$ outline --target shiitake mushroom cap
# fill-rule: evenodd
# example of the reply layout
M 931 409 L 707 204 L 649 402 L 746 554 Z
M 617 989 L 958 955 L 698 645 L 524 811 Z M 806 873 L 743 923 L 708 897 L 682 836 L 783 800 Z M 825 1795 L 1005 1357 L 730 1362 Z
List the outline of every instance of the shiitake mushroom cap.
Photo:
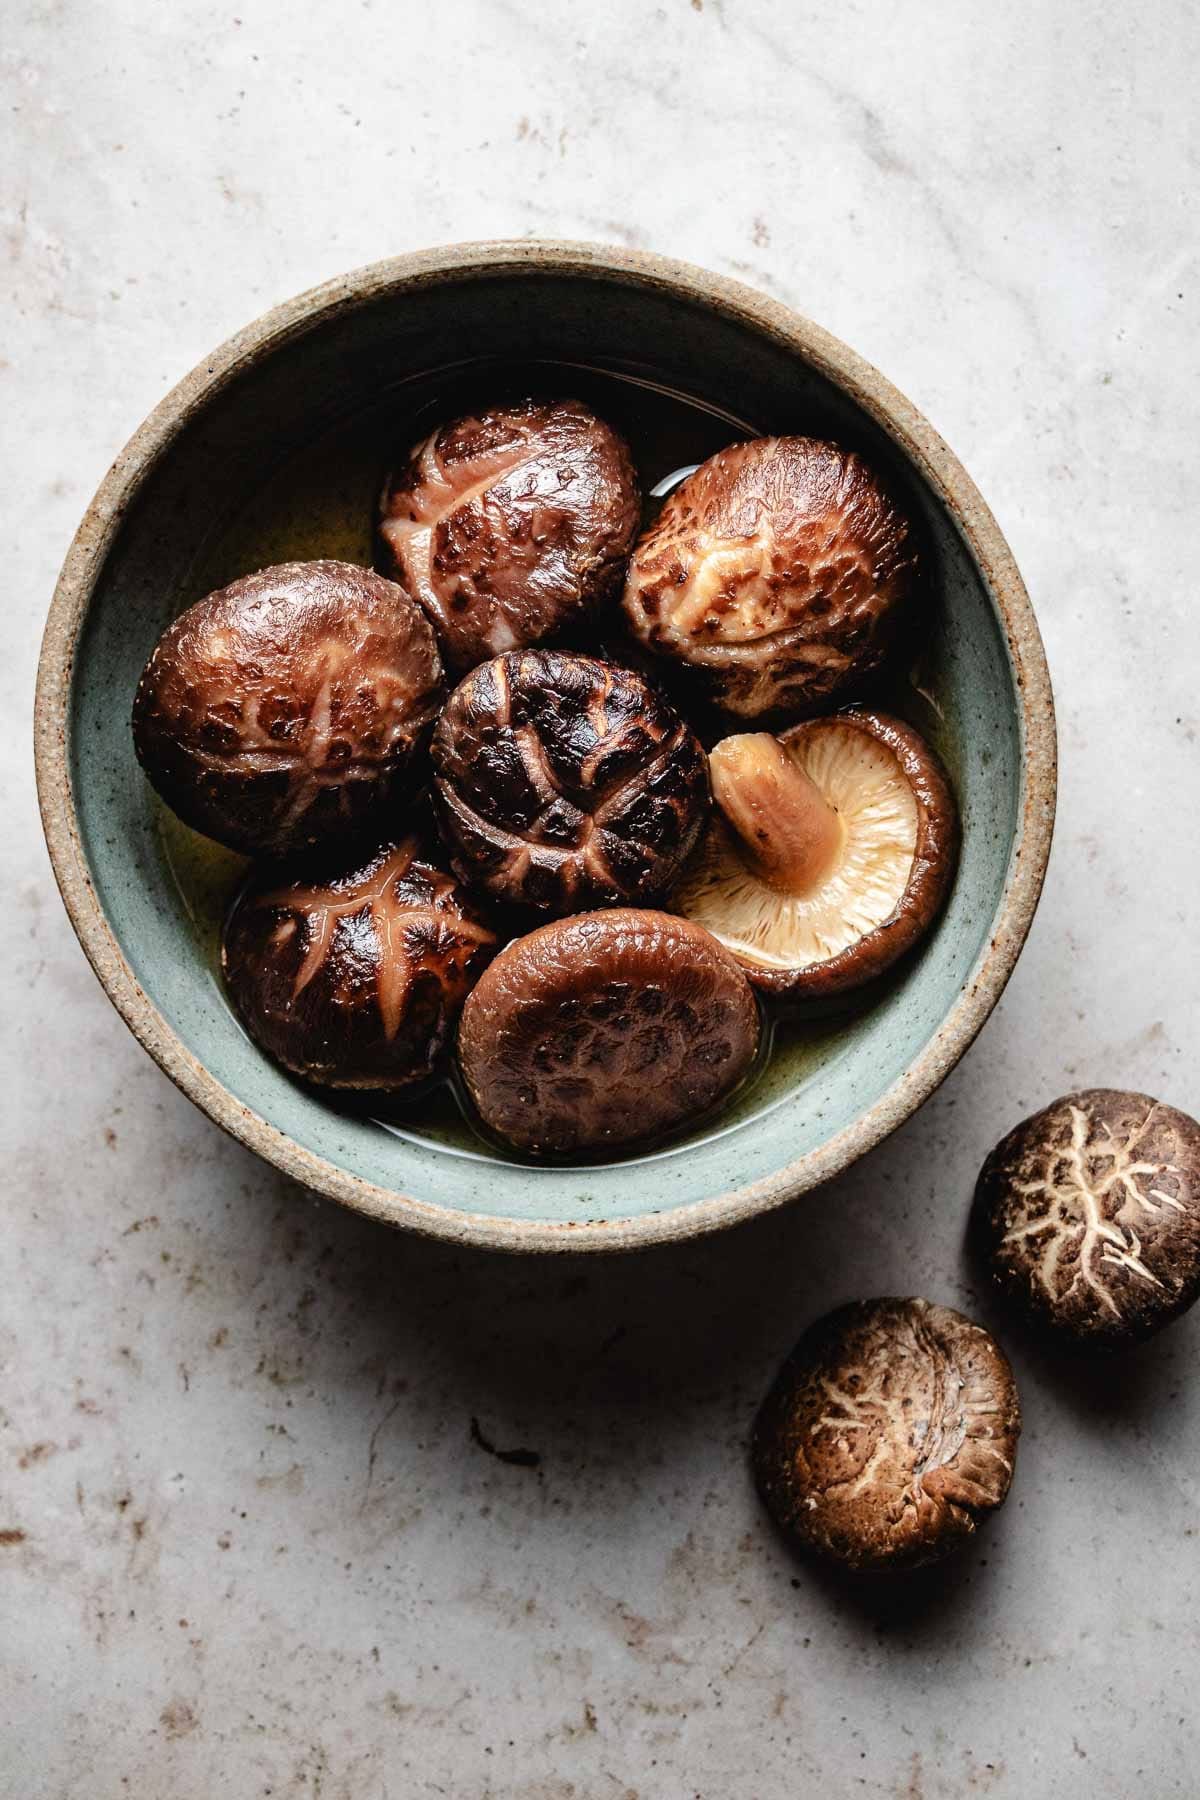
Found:
M 1064 1096 L 1016 1125 L 987 1157 L 978 1180 L 975 1205 L 976 1237 L 998 1289 L 1032 1322 L 1062 1343 L 1086 1351 L 1110 1351 L 1145 1341 L 1200 1299 L 1200 1121 L 1143 1093 L 1092 1088 Z
M 443 425 L 414 448 L 384 489 L 379 530 L 398 577 L 420 602 L 434 626 L 447 664 L 460 673 L 506 650 L 540 643 L 574 627 L 618 587 L 640 522 L 640 502 L 631 454 L 619 434 L 576 399 L 528 399 L 455 419 Z
M 355 834 L 397 797 L 426 744 L 445 691 L 435 636 L 421 611 L 402 588 L 368 568 L 330 560 L 281 564 L 241 578 L 192 605 L 163 632 L 144 669 L 134 702 L 133 727 L 137 756 L 157 792 L 187 825 L 237 852 L 282 856 Z
M 468 1094 L 487 1128 L 510 1144 L 536 1155 L 619 1148 L 660 1136 L 705 1113 L 733 1091 L 755 1060 L 760 1022 L 751 989 L 735 962 L 708 933 L 673 915 L 642 909 L 613 909 L 550 922 L 506 946 L 490 965 L 464 1006 L 458 1037 L 459 1068 Z
M 938 1560 L 971 1536 L 981 1521 L 1004 1502 L 1011 1484 L 1021 1420 L 1016 1386 L 1008 1361 L 990 1334 L 957 1312 L 921 1299 L 881 1298 L 840 1307 L 810 1327 L 785 1363 L 758 1414 L 751 1457 L 761 1497 L 779 1526 L 806 1548 L 858 1571 L 902 1570 Z
M 472 898 L 433 858 L 415 835 L 348 862 L 310 858 L 299 864 L 258 866 L 233 905 L 222 936 L 222 970 L 236 1009 L 253 1040 L 279 1063 L 304 1080 L 328 1089 L 403 1092 L 439 1071 L 465 998 L 497 947 L 497 937 Z
M 808 895 L 793 896 L 775 887 L 750 865 L 731 827 L 717 813 L 673 896 L 673 906 L 714 933 L 739 960 L 755 987 L 786 1007 L 828 1000 L 873 982 L 920 941 L 944 904 L 958 863 L 959 817 L 949 781 L 937 755 L 912 726 L 888 714 L 856 709 L 804 722 L 779 734 L 778 743 L 798 761 L 840 816 L 844 830 L 842 852 L 827 882 Z
M 738 442 L 711 457 L 670 494 L 634 551 L 622 604 L 631 632 L 654 653 L 689 668 L 713 703 L 740 719 L 777 723 L 847 699 L 875 675 L 916 610 L 918 555 L 914 526 L 889 488 L 861 455 L 820 439 L 787 435 Z
M 434 800 L 441 832 L 456 870 L 495 901 L 560 916 L 591 907 L 651 902 L 671 887 L 699 836 L 709 807 L 707 764 L 698 740 L 674 708 L 635 673 L 590 657 L 555 650 L 528 650 L 497 657 L 473 670 L 452 693 L 433 734 Z

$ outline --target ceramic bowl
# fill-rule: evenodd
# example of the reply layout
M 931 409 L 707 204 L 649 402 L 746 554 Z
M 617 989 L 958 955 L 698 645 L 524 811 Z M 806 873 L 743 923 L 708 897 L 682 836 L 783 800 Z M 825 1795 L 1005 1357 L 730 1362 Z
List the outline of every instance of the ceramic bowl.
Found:
M 1036 906 L 1049 848 L 1055 793 L 1055 740 L 1050 686 L 1038 630 L 1010 550 L 965 471 L 917 410 L 856 354 L 802 317 L 740 285 L 677 262 L 595 246 L 525 242 L 458 246 L 386 261 L 332 282 L 272 311 L 223 346 L 167 396 L 118 457 L 74 538 L 51 606 L 39 676 L 37 744 L 40 803 L 55 873 L 83 948 L 125 1022 L 172 1079 L 218 1124 L 301 1183 L 386 1222 L 450 1239 L 525 1250 L 626 1248 L 717 1229 L 793 1199 L 857 1159 L 919 1107 L 971 1043 L 1010 976 Z M 167 619 L 224 579 L 291 555 L 371 559 L 371 502 L 388 457 L 457 397 L 505 383 L 514 365 L 534 363 L 521 380 L 596 395 L 632 434 L 645 486 L 743 431 L 797 431 L 839 438 L 886 465 L 920 515 L 931 551 L 936 612 L 930 650 L 890 700 L 936 739 L 954 778 L 965 826 L 961 864 L 951 899 L 933 934 L 868 1010 L 786 1033 L 772 1062 L 727 1115 L 667 1147 L 604 1165 L 529 1167 L 472 1138 L 442 1095 L 397 1124 L 334 1110 L 296 1085 L 255 1051 L 228 1008 L 217 973 L 215 933 L 237 866 L 179 827 L 154 799 L 134 760 L 128 716 L 139 669 Z

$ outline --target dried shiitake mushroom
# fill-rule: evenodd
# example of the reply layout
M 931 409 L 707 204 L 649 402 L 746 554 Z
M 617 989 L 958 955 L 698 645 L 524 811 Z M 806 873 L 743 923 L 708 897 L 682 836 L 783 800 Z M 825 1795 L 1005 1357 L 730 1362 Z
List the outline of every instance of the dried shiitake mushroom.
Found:
M 987 1157 L 976 1190 L 976 1221 L 991 1271 L 999 1287 L 1035 1322 L 1082 1349 L 1111 1350 L 1147 1339 L 1200 1299 L 1200 1122 L 1142 1093 L 1094 1089 L 1066 1095 L 1016 1126 Z
M 753 1462 L 760 1493 L 776 1522 L 808 1548 L 860 1571 L 902 1569 L 936 1561 L 973 1534 L 978 1524 L 1005 1500 L 1012 1478 L 1021 1416 L 1011 1367 L 992 1336 L 957 1312 L 919 1299 L 885 1298 L 843 1306 L 811 1326 L 784 1365 L 759 1414 L 753 1440 Z
M 285 563 L 241 578 L 190 607 L 164 631 L 142 674 L 134 704 L 133 725 L 137 757 L 159 794 L 186 824 L 236 851 L 284 855 L 351 833 L 395 796 L 424 748 L 445 691 L 433 630 L 405 590 L 369 569 L 334 561 Z
M 787 718 L 846 697 L 878 669 L 913 609 L 918 561 L 912 525 L 889 490 L 860 455 L 814 438 L 791 436 L 750 440 L 719 451 L 669 495 L 656 521 L 637 546 L 627 577 L 623 605 L 632 633 L 653 652 L 693 670 L 717 706 L 744 719 Z
M 510 1144 L 537 1154 L 620 1147 L 659 1136 L 702 1114 L 731 1093 L 752 1065 L 758 1044 L 759 1022 L 753 995 L 737 965 L 709 934 L 677 917 L 654 911 L 619 908 L 552 922 L 509 944 L 492 963 L 466 1002 L 459 1031 L 459 1063 L 466 1088 L 485 1125 Z
M 498 407 L 446 423 L 415 448 L 384 492 L 380 529 L 400 579 L 422 604 L 436 629 L 447 663 L 460 673 L 504 651 L 541 642 L 574 624 L 617 586 L 639 524 L 640 506 L 633 463 L 623 438 L 578 401 L 567 399 Z
M 669 889 L 698 838 L 708 809 L 708 780 L 703 749 L 680 715 L 636 674 L 590 657 L 549 650 L 508 653 L 476 668 L 453 692 L 437 725 L 432 747 L 438 822 L 457 871 L 495 899 L 557 914 L 625 902 L 647 903 Z
M 807 721 L 775 737 L 763 732 L 736 735 L 715 745 L 709 760 L 716 809 L 701 849 L 685 872 L 672 902 L 680 912 L 709 929 L 733 952 L 757 988 L 787 1003 L 843 994 L 880 974 L 921 938 L 943 902 L 955 869 L 958 846 L 957 812 L 945 774 L 932 750 L 910 726 L 892 717 L 863 710 Z
M 496 948 L 496 936 L 459 884 L 427 857 L 417 837 L 409 837 L 347 867 L 265 868 L 250 882 L 231 911 L 223 936 L 222 964 L 227 986 L 246 1028 L 258 1044 L 288 1070 L 317 1085 L 344 1090 L 402 1091 L 436 1072 L 466 996 Z

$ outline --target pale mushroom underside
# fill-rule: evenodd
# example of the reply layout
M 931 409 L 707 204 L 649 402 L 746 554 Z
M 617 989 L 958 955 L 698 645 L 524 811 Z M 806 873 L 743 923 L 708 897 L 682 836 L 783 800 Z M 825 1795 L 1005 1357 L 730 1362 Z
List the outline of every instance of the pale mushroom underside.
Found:
M 676 903 L 682 913 L 704 926 L 741 958 L 767 969 L 792 969 L 830 961 L 884 923 L 894 912 L 907 886 L 915 855 L 919 818 L 912 786 L 890 746 L 835 718 L 822 729 L 805 732 L 785 747 L 837 811 L 843 832 L 842 851 L 827 877 L 808 895 L 787 894 L 764 880 L 741 854 L 732 831 L 718 818 L 712 822 L 703 845 L 677 890 Z

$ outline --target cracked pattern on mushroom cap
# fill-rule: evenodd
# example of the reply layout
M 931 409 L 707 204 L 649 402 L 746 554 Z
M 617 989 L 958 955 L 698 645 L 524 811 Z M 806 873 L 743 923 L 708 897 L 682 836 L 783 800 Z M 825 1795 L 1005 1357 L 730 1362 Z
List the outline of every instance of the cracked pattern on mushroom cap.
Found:
M 1144 1340 L 1200 1298 L 1200 1122 L 1143 1094 L 1101 1089 L 1070 1094 L 1020 1124 L 1003 1139 L 984 1164 L 977 1188 L 977 1217 L 994 1277 L 1002 1288 L 1041 1323 L 1087 1347 L 1104 1348 Z
M 782 1369 L 756 1422 L 752 1456 L 760 1492 L 776 1521 L 810 1548 L 857 1569 L 902 1568 L 937 1560 L 974 1532 L 980 1520 L 1004 1502 L 1012 1477 L 1021 1420 L 1016 1388 L 1008 1362 L 990 1334 L 953 1310 L 918 1299 L 885 1298 L 844 1306 L 810 1327 Z
M 383 496 L 380 530 L 401 579 L 428 612 L 448 662 L 460 672 L 509 649 L 538 643 L 564 629 L 615 588 L 638 528 L 640 505 L 632 459 L 622 438 L 578 401 L 528 401 L 447 423 L 416 447 Z
M 496 958 L 466 1003 L 460 1028 L 459 1061 L 466 1088 L 486 1125 L 518 1148 L 545 1153 L 619 1146 L 660 1135 L 707 1110 L 730 1093 L 754 1061 L 760 1027 L 752 992 L 733 959 L 703 930 L 667 913 L 619 908 L 553 922 L 512 943 Z
M 186 824 L 233 849 L 249 853 L 289 854 L 353 832 L 392 796 L 427 740 L 445 690 L 433 631 L 407 592 L 370 570 L 333 560 L 278 565 L 240 579 L 191 606 L 163 633 L 140 678 L 132 723 L 138 758 L 158 792 Z
M 507 654 L 475 669 L 454 691 L 439 721 L 432 745 L 438 822 L 457 871 L 496 899 L 552 913 L 655 899 L 673 883 L 700 834 L 708 809 L 708 767 L 701 745 L 677 712 L 636 674 L 595 659 L 551 650 Z
M 222 948 L 222 970 L 238 1011 L 255 1042 L 291 1071 L 320 1085 L 345 1089 L 403 1089 L 436 1071 L 465 998 L 496 948 L 497 938 L 458 883 L 424 857 L 418 839 L 409 837 L 346 870 L 263 871 L 240 896 L 226 925 Z
M 634 551 L 622 603 L 634 635 L 653 652 L 686 663 L 703 676 L 712 698 L 730 714 L 749 719 L 795 714 L 842 697 L 881 665 L 911 604 L 918 561 L 910 524 L 871 468 L 857 454 L 805 436 L 750 440 L 717 453 L 676 489 Z

